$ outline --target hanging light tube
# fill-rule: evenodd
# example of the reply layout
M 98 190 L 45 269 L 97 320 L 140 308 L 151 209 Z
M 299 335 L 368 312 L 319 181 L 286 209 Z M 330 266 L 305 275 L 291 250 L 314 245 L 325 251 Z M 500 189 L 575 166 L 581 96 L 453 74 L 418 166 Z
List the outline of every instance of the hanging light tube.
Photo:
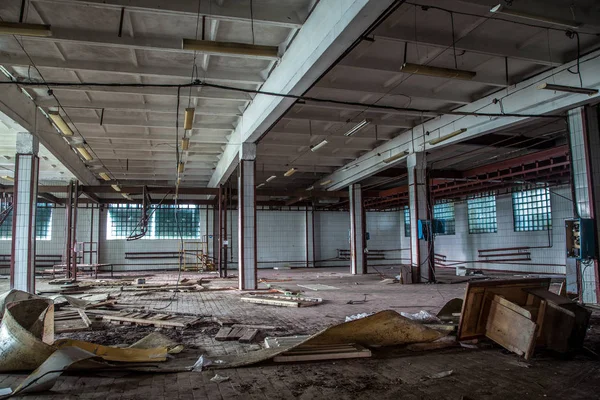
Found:
M 0 21 L 0 35 L 20 35 L 25 36 L 44 37 L 48 37 L 52 36 L 51 27 L 50 25 L 36 24 L 20 23 L 8 22 Z
M 276 176 L 274 175 L 266 179 L 266 182 L 270 182 L 275 179 L 276 179 Z
M 598 94 L 598 89 L 584 88 L 569 86 L 559 85 L 547 83 L 543 83 L 536 88 L 542 91 L 542 89 L 549 90 L 557 91 L 574 93 L 581 94 L 586 94 L 592 96 Z
M 373 121 L 370 119 L 364 119 L 364 120 L 360 122 L 343 135 L 348 137 L 353 135 L 371 123 Z
M 67 124 L 58 111 L 49 111 L 48 114 L 49 117 L 63 135 L 68 136 L 73 136 L 73 132 L 69 126 Z
M 325 146 L 329 142 L 326 140 L 322 140 L 321 142 L 316 145 L 312 146 L 311 146 L 310 150 L 313 152 L 315 152 L 319 150 L 321 148 Z
M 76 149 L 83 158 L 87 161 L 89 161 L 93 160 L 93 157 L 86 148 L 82 145 L 76 147 Z
M 184 130 L 191 130 L 193 127 L 194 113 L 195 115 L 195 108 L 187 108 L 185 109 L 184 120 Z
M 106 181 L 110 181 L 111 180 L 110 176 L 106 173 L 105 172 L 101 172 L 100 174 L 99 172 L 99 175 L 102 179 Z
M 179 173 L 183 173 L 185 169 L 185 164 L 184 162 L 180 162 L 178 163 L 177 172 Z
M 333 182 L 331 181 L 333 180 L 329 179 L 320 183 L 321 186 L 325 186 Z
M 448 134 L 435 139 L 430 140 L 429 143 L 430 145 L 434 145 L 442 142 L 458 135 L 463 133 L 467 131 L 467 128 L 462 128 L 460 129 Z
M 472 80 L 476 76 L 476 72 L 472 71 L 463 70 L 430 66 L 417 64 L 408 63 L 404 63 L 400 69 L 401 71 L 405 73 L 429 76 L 452 79 L 468 80 Z
M 121 192 L 121 187 L 117 184 L 112 184 L 111 187 L 117 192 Z
M 279 48 L 276 46 L 269 46 L 248 44 L 244 43 L 211 41 L 207 40 L 183 39 L 182 42 L 182 49 L 187 50 L 196 51 L 208 54 L 217 55 L 238 55 L 264 59 L 279 59 Z
M 291 167 L 293 168 L 291 168 L 286 172 L 284 174 L 285 177 L 289 177 L 293 175 L 296 171 L 297 173 L 297 168 Z
M 403 151 L 399 153 L 389 157 L 383 160 L 384 163 L 391 163 L 395 161 L 399 160 L 407 156 L 408 156 L 409 152 L 407 151 Z
M 261 183 L 255 187 L 257 188 L 257 189 L 265 186 L 265 183 Z
M 569 21 L 545 17 L 511 9 L 504 6 L 502 4 L 498 4 L 490 9 L 490 13 L 498 14 L 507 15 L 539 22 L 547 23 L 559 26 L 562 26 L 575 29 L 580 27 L 580 24 L 574 21 Z
M 184 152 L 185 151 L 189 150 L 190 140 L 189 138 L 185 137 L 186 138 L 182 138 L 181 143 L 181 148 Z
M 2 179 L 9 181 L 14 182 L 14 178 L 10 176 L 6 175 L 2 176 Z
M 122 197 L 123 197 L 128 200 L 132 201 L 133 200 L 130 196 L 129 194 L 125 193 L 121 193 Z
M 306 191 L 310 191 L 314 190 L 314 186 L 312 185 L 310 186 L 307 188 L 306 187 Z

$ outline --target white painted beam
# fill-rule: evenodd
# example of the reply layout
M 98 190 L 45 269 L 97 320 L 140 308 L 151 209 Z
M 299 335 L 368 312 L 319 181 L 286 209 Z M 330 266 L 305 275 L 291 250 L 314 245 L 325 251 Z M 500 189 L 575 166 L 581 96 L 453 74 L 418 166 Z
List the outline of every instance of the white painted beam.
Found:
M 83 162 L 51 124 L 39 111 L 35 105 L 30 99 L 23 95 L 16 85 L 2 85 L 0 91 L 0 111 L 25 130 L 34 134 L 38 137 L 40 143 L 68 169 L 78 179 L 83 183 L 87 185 L 94 185 L 98 183 L 97 179 L 87 168 Z
M 384 163 L 383 159 L 405 151 L 413 152 L 430 151 L 463 141 L 474 137 L 507 129 L 532 119 L 525 117 L 491 117 L 446 115 L 441 117 L 434 118 L 402 134 L 358 158 L 349 164 L 359 166 L 348 171 L 338 171 L 322 179 L 334 182 L 326 188 L 330 190 L 338 190 L 397 164 L 403 164 L 403 159 L 391 164 Z M 501 114 L 500 105 L 492 103 L 494 98 L 503 98 L 504 113 L 512 114 L 553 115 L 584 104 L 598 102 L 600 96 L 595 96 L 536 89 L 539 84 L 546 82 L 569 86 L 579 86 L 578 75 L 570 73 L 567 69 L 575 67 L 576 62 L 572 62 L 546 72 L 460 108 L 454 111 Z M 580 65 L 583 87 L 600 90 L 600 76 L 597 72 L 600 68 L 600 50 L 582 57 Z M 435 145 L 428 144 L 430 140 L 441 137 L 462 128 L 467 128 L 466 132 Z
M 280 63 L 273 71 L 262 87 L 266 91 L 302 95 L 326 70 L 386 9 L 393 0 L 321 0 L 317 5 L 285 53 Z M 245 111 L 210 181 L 209 187 L 216 187 L 228 178 L 236 166 L 240 143 L 255 143 L 287 110 L 294 100 L 290 99 L 258 94 Z
M 364 119 L 364 112 L 368 113 L 372 110 L 367 110 L 367 106 L 362 108 L 357 108 L 357 110 L 364 111 L 362 114 L 362 118 L 356 118 L 357 120 L 353 122 L 347 120 L 352 118 L 351 114 L 343 118 L 329 114 L 319 114 L 307 112 L 289 112 L 281 118 L 285 120 L 302 121 L 330 122 L 348 125 L 348 129 L 352 126 Z M 415 125 L 411 121 L 381 118 L 377 119 L 373 119 L 373 124 L 383 127 L 390 128 L 398 128 L 402 129 L 411 128 Z
M 134 119 L 104 118 L 103 125 L 112 126 L 146 127 L 153 128 L 175 129 L 175 121 Z M 224 123 L 209 123 L 195 122 L 192 129 L 207 129 L 225 131 L 233 131 L 234 127 L 232 124 Z M 100 126 L 100 118 L 87 118 L 83 117 L 73 116 L 69 119 L 76 125 L 95 125 Z M 183 132 L 183 124 L 180 124 L 180 128 Z
M 90 8 L 89 12 L 94 13 L 93 8 L 112 8 L 118 10 L 124 7 L 129 11 L 151 13 L 162 15 L 188 16 L 196 18 L 198 11 L 198 2 L 186 0 L 33 0 L 39 3 L 43 2 L 47 3 L 62 4 L 69 6 L 86 6 Z M 253 19 L 256 24 L 277 26 L 287 28 L 297 29 L 301 27 L 303 21 L 299 20 L 297 14 L 293 8 L 270 4 L 264 5 L 259 3 L 253 6 Z M 236 0 L 222 6 L 213 1 L 200 1 L 200 15 L 208 18 L 229 21 L 235 21 L 250 22 L 250 2 Z

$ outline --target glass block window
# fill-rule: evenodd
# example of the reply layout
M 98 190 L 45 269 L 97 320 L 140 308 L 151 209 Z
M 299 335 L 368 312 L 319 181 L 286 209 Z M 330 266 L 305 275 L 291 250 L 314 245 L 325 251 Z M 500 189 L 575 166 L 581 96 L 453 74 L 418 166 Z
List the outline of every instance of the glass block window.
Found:
M 497 232 L 497 221 L 496 198 L 495 194 L 488 193 L 484 193 L 479 195 L 471 197 L 467 199 L 468 219 L 469 233 L 493 233 Z
M 409 206 L 404 206 L 404 227 L 405 237 L 410 237 L 411 222 L 410 219 L 410 210 Z
M 142 209 L 140 205 L 136 204 L 110 204 L 108 208 L 107 225 L 107 239 L 125 239 L 133 234 L 133 235 L 141 233 L 140 229 L 138 226 L 142 216 Z
M 444 233 L 436 233 L 439 235 L 455 235 L 455 212 L 454 203 L 452 202 L 443 201 L 438 203 L 434 205 L 434 219 L 444 221 L 445 231 Z
M 550 193 L 548 188 L 540 188 L 536 189 L 517 191 L 512 193 L 513 214 L 514 222 L 514 231 L 537 231 L 551 229 L 552 220 L 551 215 Z
M 179 205 L 176 213 L 175 206 L 162 206 L 156 210 L 153 216 L 154 220 L 153 239 L 178 239 L 182 237 L 185 239 L 190 239 L 199 238 L 200 234 L 200 221 L 198 208 L 194 205 Z
M 53 205 L 46 203 L 38 203 L 36 210 L 36 240 L 51 240 L 52 220 L 52 215 Z M 12 222 L 13 212 L 11 211 L 0 227 L 0 240 L 12 240 Z M 2 210 L 6 209 L 4 205 Z

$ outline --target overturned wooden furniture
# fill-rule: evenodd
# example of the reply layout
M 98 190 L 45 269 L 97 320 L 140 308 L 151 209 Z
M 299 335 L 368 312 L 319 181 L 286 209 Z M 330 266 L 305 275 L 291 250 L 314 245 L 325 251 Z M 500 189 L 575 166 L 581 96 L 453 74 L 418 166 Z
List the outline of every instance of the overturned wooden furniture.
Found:
M 581 348 L 591 313 L 583 307 L 549 291 L 550 278 L 536 278 L 534 279 L 502 280 L 494 280 L 478 282 L 470 282 L 467 286 L 458 332 L 458 339 L 463 340 L 485 336 L 511 351 L 524 356 L 527 360 L 532 354 L 537 345 L 562 353 Z

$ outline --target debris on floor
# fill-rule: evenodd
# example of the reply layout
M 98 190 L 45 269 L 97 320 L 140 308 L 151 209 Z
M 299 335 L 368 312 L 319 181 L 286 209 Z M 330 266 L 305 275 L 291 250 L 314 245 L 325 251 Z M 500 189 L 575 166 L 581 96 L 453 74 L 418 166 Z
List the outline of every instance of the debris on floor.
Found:
M 215 374 L 215 376 L 209 380 L 212 382 L 221 383 L 229 380 L 231 379 L 227 376 L 222 376 L 218 374 Z
M 347 304 L 363 304 L 367 302 L 367 294 L 364 294 L 364 298 L 361 300 L 351 300 L 346 303 Z
M 355 344 L 323 345 L 309 345 L 303 344 L 278 355 L 273 358 L 273 362 L 292 362 L 311 361 L 334 360 L 339 359 L 360 358 L 371 357 L 371 351 L 359 345 Z
M 298 284 L 297 286 L 305 288 L 311 290 L 315 291 L 332 290 L 337 290 L 340 288 L 332 286 L 321 284 Z
M 180 316 L 169 313 L 158 313 L 145 311 L 139 312 L 124 312 L 114 315 L 110 314 L 106 315 L 101 315 L 102 319 L 115 324 L 132 324 L 146 326 L 164 327 L 187 328 L 200 322 L 200 318 L 192 317 Z
M 286 307 L 305 307 L 318 305 L 322 302 L 322 298 L 302 297 L 295 297 L 275 295 L 268 295 L 247 295 L 240 298 L 244 302 L 267 305 Z
M 429 375 L 424 378 L 424 380 L 429 379 L 438 379 L 447 377 L 453 375 L 453 370 L 447 370 L 449 371 L 444 371 L 434 374 Z
M 375 313 L 372 312 L 368 313 L 362 313 L 349 316 L 346 316 L 345 321 L 346 322 L 347 322 L 367 317 L 374 314 Z
M 251 343 L 260 331 L 256 328 L 236 327 L 222 327 L 217 334 L 214 339 L 218 341 L 230 341 L 237 340 L 241 343 Z
M 401 315 L 407 318 L 415 321 L 419 321 L 423 323 L 441 323 L 440 319 L 434 315 L 424 310 L 422 310 L 416 313 L 401 312 Z

